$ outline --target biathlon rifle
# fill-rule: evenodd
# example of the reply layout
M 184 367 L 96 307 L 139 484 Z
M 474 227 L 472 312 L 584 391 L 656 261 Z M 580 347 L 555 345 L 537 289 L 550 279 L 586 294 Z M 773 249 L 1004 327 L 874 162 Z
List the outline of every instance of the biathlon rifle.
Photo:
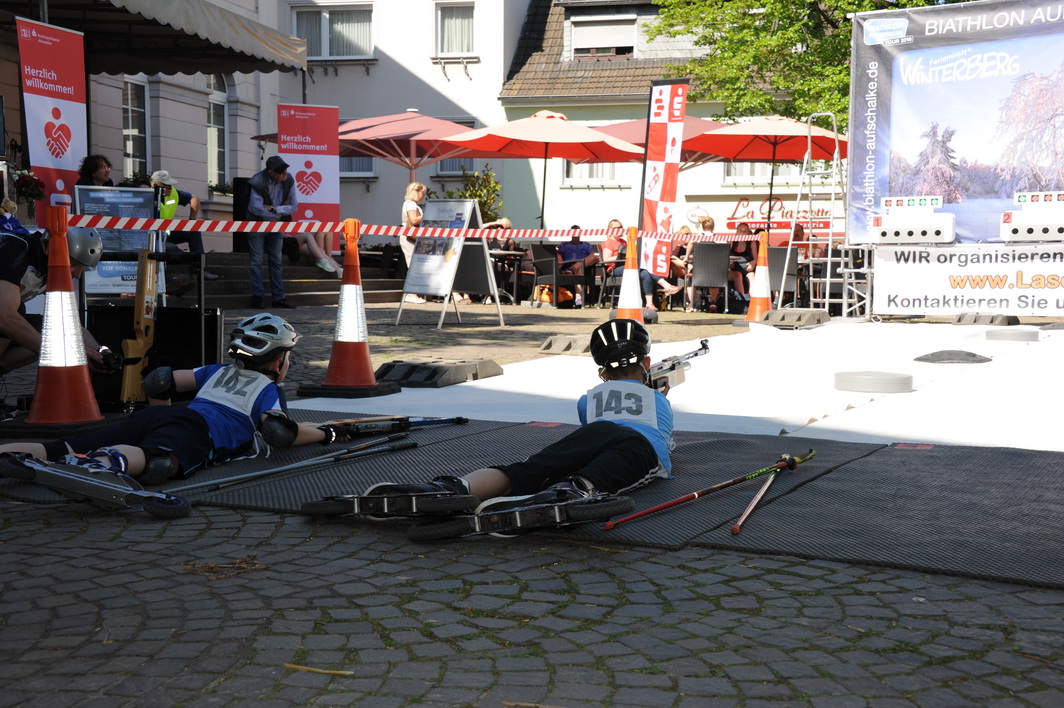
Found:
M 322 426 L 332 426 L 336 428 L 337 432 L 348 438 L 367 435 L 389 434 L 412 429 L 418 427 L 467 423 L 468 419 L 462 417 L 442 418 L 428 418 L 400 416 L 380 416 L 374 417 L 352 419 L 332 420 L 325 422 Z
M 689 360 L 709 353 L 708 340 L 702 339 L 699 348 L 687 353 L 667 358 L 651 366 L 649 373 L 650 386 L 655 389 L 673 388 L 685 381 L 685 372 L 691 365 Z
M 134 306 L 134 339 L 123 340 L 121 345 L 124 362 L 121 392 L 121 400 L 127 404 L 146 400 L 141 381 L 147 362 L 147 356 L 154 343 L 155 320 L 158 297 L 158 262 L 151 255 L 147 249 L 140 249 L 138 253 L 137 282 Z

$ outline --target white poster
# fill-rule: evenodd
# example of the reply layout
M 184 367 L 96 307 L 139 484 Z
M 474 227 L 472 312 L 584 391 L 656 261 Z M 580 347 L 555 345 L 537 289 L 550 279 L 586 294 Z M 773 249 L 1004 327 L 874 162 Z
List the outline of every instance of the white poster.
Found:
M 875 277 L 873 295 L 873 312 L 878 315 L 956 315 L 965 313 L 1003 314 L 1024 317 L 1064 316 L 1064 244 L 984 244 L 979 245 L 913 246 L 878 246 L 875 250 Z

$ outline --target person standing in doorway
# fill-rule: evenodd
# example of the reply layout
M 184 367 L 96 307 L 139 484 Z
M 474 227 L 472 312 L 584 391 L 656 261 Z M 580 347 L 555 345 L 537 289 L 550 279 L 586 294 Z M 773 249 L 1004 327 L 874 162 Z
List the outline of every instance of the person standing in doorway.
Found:
M 265 169 L 252 176 L 247 183 L 248 192 L 247 221 L 287 222 L 291 220 L 298 207 L 297 192 L 294 188 L 294 179 L 289 173 L 289 166 L 280 156 L 274 155 L 267 159 Z M 263 307 L 264 289 L 262 267 L 264 251 L 268 260 L 271 291 L 271 307 L 276 308 L 295 308 L 285 297 L 282 264 L 282 249 L 283 233 L 248 234 L 250 276 L 252 291 L 251 308 Z

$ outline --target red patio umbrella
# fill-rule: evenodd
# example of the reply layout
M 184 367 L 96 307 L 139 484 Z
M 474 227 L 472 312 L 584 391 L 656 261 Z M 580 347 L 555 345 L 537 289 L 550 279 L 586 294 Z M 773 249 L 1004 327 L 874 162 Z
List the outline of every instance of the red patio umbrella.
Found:
M 357 119 L 343 122 L 339 125 L 340 155 L 344 157 L 374 157 L 408 168 L 411 182 L 415 181 L 416 169 L 453 157 L 498 157 L 492 153 L 475 152 L 468 149 L 442 143 L 441 138 L 454 135 L 471 129 L 458 123 L 423 115 L 412 109 L 403 113 Z M 277 142 L 276 133 L 255 136 L 251 139 Z
M 766 116 L 721 127 L 684 141 L 684 148 L 715 154 L 732 161 L 767 162 L 802 162 L 809 151 L 811 160 L 833 160 L 845 158 L 847 153 L 847 141 L 843 135 L 805 123 L 780 116 Z M 773 173 L 770 180 L 768 222 L 770 231 L 774 180 Z
M 540 226 L 545 226 L 543 219 L 545 203 L 547 159 L 557 157 L 576 162 L 622 162 L 642 158 L 644 150 L 635 145 L 581 125 L 572 123 L 562 114 L 549 111 L 541 111 L 531 116 L 500 125 L 470 131 L 448 137 L 443 142 L 460 147 L 512 157 L 544 158 L 544 188 L 541 203 Z
M 716 121 L 690 116 L 686 116 L 684 121 L 680 171 L 685 170 L 710 162 L 723 160 L 721 156 L 687 148 L 687 140 L 699 137 L 704 133 L 726 125 Z M 595 129 L 608 135 L 623 140 L 641 147 L 645 147 L 647 134 L 647 119 L 640 119 L 596 127 Z
M 425 116 L 414 110 L 399 114 L 354 120 L 341 124 L 339 136 L 341 148 L 346 156 L 359 156 L 378 157 L 392 163 L 408 167 L 411 182 L 415 181 L 416 168 L 454 157 L 496 157 L 497 155 L 446 144 L 441 139 L 473 129 L 451 121 Z

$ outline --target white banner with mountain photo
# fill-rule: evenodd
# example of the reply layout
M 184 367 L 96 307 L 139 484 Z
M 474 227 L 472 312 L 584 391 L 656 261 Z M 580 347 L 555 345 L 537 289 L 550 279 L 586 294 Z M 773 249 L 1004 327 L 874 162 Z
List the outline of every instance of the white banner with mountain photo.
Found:
M 881 198 L 903 195 L 943 195 L 942 211 L 955 213 L 958 243 L 997 241 L 1002 212 L 1012 208 L 1013 195 L 1018 192 L 1059 191 L 1064 189 L 1064 132 L 1060 131 L 1059 116 L 1064 108 L 1064 25 L 1060 0 L 999 0 L 857 14 L 854 23 L 851 101 L 847 237 L 851 243 L 868 243 L 871 217 L 882 213 Z

